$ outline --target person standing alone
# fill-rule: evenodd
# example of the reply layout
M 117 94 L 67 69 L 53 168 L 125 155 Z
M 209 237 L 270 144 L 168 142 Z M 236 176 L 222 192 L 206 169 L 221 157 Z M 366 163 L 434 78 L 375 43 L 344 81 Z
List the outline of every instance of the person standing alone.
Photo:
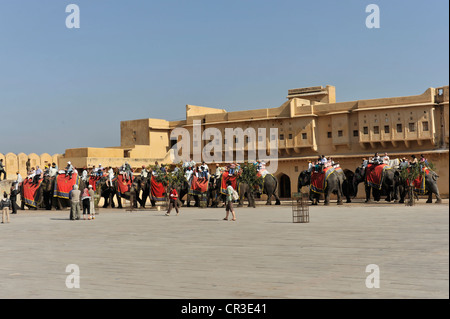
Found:
M 8 224 L 10 222 L 9 213 L 9 211 L 12 205 L 10 199 L 8 199 L 8 196 L 6 192 L 4 192 L 3 198 L 0 202 L 0 208 L 2 211 L 2 223 L 5 223 L 5 219 Z
M 78 188 L 78 185 L 73 185 L 73 190 L 69 193 L 69 197 L 71 201 L 70 219 L 73 220 L 79 220 L 80 218 L 80 206 L 81 192 Z
M 3 179 L 4 181 L 6 178 L 6 173 L 5 168 L 3 163 L 3 159 L 0 159 L 0 181 L 2 180 L 1 176 L 2 177 L 3 174 Z
M 169 208 L 166 214 L 166 216 L 169 216 L 172 209 L 175 208 L 177 215 L 179 215 L 178 197 L 178 193 L 174 187 L 172 187 L 169 197 Z
M 236 221 L 236 217 L 235 212 L 233 206 L 233 197 L 234 189 L 233 189 L 231 181 L 227 181 L 226 198 L 226 216 L 224 219 L 224 220 L 228 220 L 229 214 L 231 211 L 233 218 L 230 220 L 232 221 Z

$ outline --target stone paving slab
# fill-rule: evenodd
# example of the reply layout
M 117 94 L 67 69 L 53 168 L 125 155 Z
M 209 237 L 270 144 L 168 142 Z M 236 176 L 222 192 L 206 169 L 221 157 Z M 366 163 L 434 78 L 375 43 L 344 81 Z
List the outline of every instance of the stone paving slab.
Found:
M 449 298 L 449 208 L 447 199 L 443 205 L 420 204 L 410 208 L 400 204 L 353 204 L 310 207 L 310 224 L 293 224 L 290 206 L 277 207 L 237 208 L 237 222 L 223 221 L 224 209 L 183 208 L 180 215 L 165 216 L 163 211 L 148 211 L 102 210 L 94 221 L 69 221 L 69 212 L 19 211 L 19 215 L 11 215 L 11 224 L 0 224 L 0 239 L 2 243 L 0 298 L 82 298 L 134 298 L 194 299 L 299 298 Z M 71 263 L 80 267 L 80 289 L 66 288 L 66 267 Z M 377 264 L 380 270 L 380 288 L 368 289 L 365 284 L 368 264 Z

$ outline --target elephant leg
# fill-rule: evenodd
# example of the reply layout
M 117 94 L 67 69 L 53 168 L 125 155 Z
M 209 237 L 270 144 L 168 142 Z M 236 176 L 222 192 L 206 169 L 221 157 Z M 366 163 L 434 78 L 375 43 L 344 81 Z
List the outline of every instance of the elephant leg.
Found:
M 272 194 L 274 195 L 276 201 L 275 205 L 281 205 L 281 202 L 277 194 L 276 193 Z
M 428 201 L 427 199 L 426 203 L 432 203 L 432 197 L 433 193 L 430 191 L 428 197 Z
M 371 201 L 370 197 L 370 193 L 371 189 L 370 186 L 365 186 L 366 199 L 365 202 L 368 203 Z
M 271 195 L 268 195 L 267 202 L 266 200 L 266 205 L 272 205 L 271 199 Z
M 248 198 L 249 202 L 249 207 L 256 208 L 256 205 L 254 196 L 252 192 L 251 191 Z
M 120 196 L 116 195 L 117 200 L 118 204 L 118 208 L 121 209 L 123 208 L 122 203 L 122 198 Z
M 238 195 L 240 195 L 239 198 L 237 207 L 243 207 L 245 196 L 245 192 L 243 191 L 240 192 L 242 193 Z
M 436 202 L 434 202 L 439 204 L 442 203 L 442 200 L 439 194 L 439 192 L 436 192 L 435 194 L 436 198 Z
M 327 206 L 330 204 L 329 201 L 330 196 L 330 192 L 328 191 L 327 190 L 324 194 L 324 205 Z

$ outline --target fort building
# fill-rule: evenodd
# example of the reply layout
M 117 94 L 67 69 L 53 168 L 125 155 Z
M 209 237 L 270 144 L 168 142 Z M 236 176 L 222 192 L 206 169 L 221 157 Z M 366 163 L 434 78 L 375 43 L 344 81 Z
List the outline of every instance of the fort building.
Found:
M 232 143 L 235 152 L 237 140 L 226 141 L 225 136 L 225 128 L 256 129 L 265 128 L 267 133 L 266 140 L 268 145 L 270 138 L 278 138 L 278 169 L 274 176 L 278 179 L 280 197 L 290 197 L 292 193 L 297 191 L 297 179 L 301 171 L 306 169 L 310 160 L 315 160 L 320 155 L 331 157 L 343 167 L 353 170 L 361 164 L 362 158 L 372 156 L 376 152 L 382 153 L 387 152 L 391 159 L 406 157 L 409 161 L 412 155 L 423 155 L 435 165 L 439 178 L 438 183 L 441 194 L 445 197 L 449 195 L 449 86 L 426 89 L 424 93 L 418 95 L 340 102 L 336 102 L 334 86 L 318 86 L 288 90 L 287 100 L 279 107 L 229 112 L 223 109 L 191 105 L 186 105 L 186 119 L 179 121 L 169 121 L 161 119 L 144 119 L 121 122 L 121 141 L 119 147 L 67 149 L 64 156 L 59 157 L 59 166 L 63 167 L 69 160 L 78 168 L 97 166 L 119 167 L 126 161 L 134 168 L 151 165 L 156 161 L 166 164 L 172 164 L 173 146 L 178 142 L 170 139 L 171 132 L 176 128 L 186 128 L 190 133 L 191 152 L 196 147 L 202 147 L 210 142 L 195 136 L 194 123 L 200 123 L 201 129 L 215 128 L 220 130 L 224 139 L 222 145 L 224 154 L 228 143 Z M 250 141 L 247 135 L 244 141 L 244 153 L 246 158 Z M 277 137 L 270 136 L 270 128 L 278 128 Z M 221 161 L 225 163 L 224 155 Z

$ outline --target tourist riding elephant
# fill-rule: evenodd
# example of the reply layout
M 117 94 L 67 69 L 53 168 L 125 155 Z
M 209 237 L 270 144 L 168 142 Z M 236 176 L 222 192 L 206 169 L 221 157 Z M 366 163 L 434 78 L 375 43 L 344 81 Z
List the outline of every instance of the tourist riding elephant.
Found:
M 437 180 L 439 177 L 435 171 L 429 170 L 428 174 L 424 174 L 425 178 L 424 188 L 423 195 L 428 195 L 428 199 L 427 199 L 426 203 L 432 203 L 432 195 L 435 194 L 436 199 L 436 203 L 442 203 L 442 200 L 440 196 L 437 184 Z M 398 182 L 398 189 L 400 197 L 400 203 L 404 203 L 405 198 L 409 188 L 415 188 L 413 185 L 409 185 L 407 181 L 401 177 L 401 172 L 397 170 L 396 175 Z M 417 192 L 413 189 L 412 191 L 417 200 L 419 199 Z
M 341 174 L 334 171 L 330 174 L 326 180 L 326 185 L 323 190 L 319 191 L 314 191 L 310 186 L 310 199 L 313 205 L 317 205 L 319 201 L 321 194 L 324 194 L 324 205 L 329 205 L 330 194 L 334 194 L 337 195 L 337 205 L 342 205 L 342 195 L 343 197 L 342 185 L 344 178 Z M 298 192 L 300 192 L 301 188 L 311 184 L 311 173 L 307 170 L 300 173 L 298 180 Z
M 398 195 L 397 180 L 396 173 L 397 169 L 393 168 L 384 169 L 381 174 L 380 179 L 381 183 L 380 186 L 376 187 L 367 182 L 367 178 L 366 174 L 367 168 L 359 167 L 355 170 L 353 181 L 353 187 L 356 191 L 359 183 L 363 182 L 365 183 L 366 203 L 370 202 L 370 195 L 371 189 L 373 194 L 374 200 L 378 202 L 381 196 L 386 196 L 386 201 L 390 203 L 393 199 L 396 203 L 398 200 Z

